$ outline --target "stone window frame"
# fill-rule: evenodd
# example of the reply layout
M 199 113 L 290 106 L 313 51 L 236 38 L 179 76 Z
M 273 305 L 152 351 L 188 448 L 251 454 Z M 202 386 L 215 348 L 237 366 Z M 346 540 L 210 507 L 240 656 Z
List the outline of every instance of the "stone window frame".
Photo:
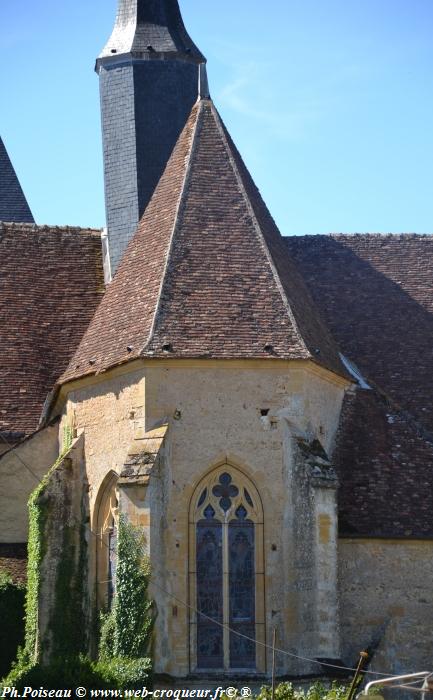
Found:
M 94 509 L 94 521 L 92 529 L 96 536 L 94 539 L 95 544 L 94 555 L 94 561 L 96 600 L 98 610 L 108 610 L 110 602 L 110 582 L 112 587 L 109 577 L 110 529 L 118 520 L 118 482 L 119 476 L 115 471 L 110 471 L 104 478 L 98 491 Z
M 205 474 L 195 488 L 190 501 L 189 520 L 188 590 L 191 608 L 189 614 L 190 671 L 199 674 L 216 670 L 197 668 L 197 621 L 196 550 L 196 530 L 198 521 L 204 519 L 203 511 L 210 503 L 222 522 L 225 540 L 224 551 L 223 574 L 224 581 L 223 612 L 224 636 L 223 640 L 224 652 L 224 668 L 219 670 L 237 675 L 243 669 L 230 669 L 229 654 L 229 633 L 227 628 L 229 624 L 228 577 L 227 565 L 228 545 L 228 524 L 241 504 L 247 509 L 247 517 L 254 522 L 255 538 L 255 628 L 256 650 L 256 670 L 245 669 L 249 674 L 253 673 L 262 674 L 266 672 L 266 655 L 265 650 L 266 636 L 264 535 L 264 516 L 262 500 L 257 488 L 251 478 L 232 463 L 224 462 Z M 231 507 L 225 512 L 219 505 L 219 497 L 213 494 L 214 487 L 219 485 L 220 475 L 227 473 L 232 477 L 232 481 L 239 489 L 238 495 L 232 498 Z M 249 493 L 252 505 L 247 502 L 244 496 L 244 488 Z M 207 497 L 199 504 L 204 489 L 207 489 Z

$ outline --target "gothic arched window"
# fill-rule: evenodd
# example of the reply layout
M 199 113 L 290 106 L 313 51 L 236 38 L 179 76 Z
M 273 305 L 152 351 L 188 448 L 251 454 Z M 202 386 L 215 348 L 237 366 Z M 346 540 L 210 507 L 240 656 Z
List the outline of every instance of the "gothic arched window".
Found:
M 262 665 L 256 649 L 256 641 L 262 641 L 264 637 L 263 582 L 263 517 L 260 499 L 256 489 L 250 480 L 238 470 L 226 464 L 209 474 L 196 489 L 192 499 L 190 523 L 192 551 L 190 561 L 190 590 L 196 611 L 191 619 L 191 638 L 194 666 L 197 670 L 218 669 L 227 670 L 256 669 Z
M 118 508 L 117 483 L 118 475 L 112 471 L 104 480 L 100 488 L 95 506 L 96 550 L 96 575 L 98 608 L 103 609 L 110 609 L 115 591 L 115 583 L 117 556 L 117 530 Z

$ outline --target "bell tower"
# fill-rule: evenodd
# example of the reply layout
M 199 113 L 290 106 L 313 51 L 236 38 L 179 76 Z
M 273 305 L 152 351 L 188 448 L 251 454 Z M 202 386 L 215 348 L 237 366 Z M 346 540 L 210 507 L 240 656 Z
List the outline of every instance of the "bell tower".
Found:
M 107 232 L 110 268 L 113 275 L 161 176 L 178 138 L 197 99 L 200 87 L 206 84 L 205 75 L 206 60 L 190 38 L 184 26 L 177 0 L 119 0 L 117 16 L 112 34 L 96 63 L 100 85 Z

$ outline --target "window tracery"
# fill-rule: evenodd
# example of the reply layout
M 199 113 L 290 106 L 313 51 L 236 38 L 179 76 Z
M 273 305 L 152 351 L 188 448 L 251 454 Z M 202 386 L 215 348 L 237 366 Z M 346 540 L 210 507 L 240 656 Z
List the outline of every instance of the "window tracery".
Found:
M 194 653 L 197 670 L 216 669 L 233 670 L 257 668 L 256 637 L 263 637 L 263 576 L 262 549 L 263 522 L 260 498 L 253 484 L 244 474 L 228 465 L 224 465 L 207 476 L 195 491 L 191 506 L 191 526 L 193 550 L 190 569 L 190 585 L 194 595 L 197 611 L 193 619 Z

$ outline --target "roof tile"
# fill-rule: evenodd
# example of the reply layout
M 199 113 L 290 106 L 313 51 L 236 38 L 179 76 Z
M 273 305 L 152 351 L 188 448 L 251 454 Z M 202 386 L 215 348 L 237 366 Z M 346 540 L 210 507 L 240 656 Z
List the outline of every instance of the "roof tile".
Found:
M 357 234 L 345 235 L 290 237 L 285 243 L 308 284 L 315 301 L 345 356 L 356 363 L 372 390 L 362 390 L 346 395 L 333 458 L 340 478 L 339 503 L 340 534 L 348 536 L 412 537 L 433 537 L 433 406 L 433 236 L 408 234 L 394 235 Z
M 333 341 L 314 309 L 309 293 L 290 260 L 278 231 L 211 102 L 205 99 L 196 105 L 172 155 L 165 172 L 99 308 L 76 354 L 61 381 L 100 371 L 137 357 L 311 359 L 345 376 Z
M 17 224 L 0 224 L 0 433 L 21 432 L 27 434 L 36 429 L 45 399 L 61 372 L 65 369 L 85 330 L 104 291 L 100 231 Z

